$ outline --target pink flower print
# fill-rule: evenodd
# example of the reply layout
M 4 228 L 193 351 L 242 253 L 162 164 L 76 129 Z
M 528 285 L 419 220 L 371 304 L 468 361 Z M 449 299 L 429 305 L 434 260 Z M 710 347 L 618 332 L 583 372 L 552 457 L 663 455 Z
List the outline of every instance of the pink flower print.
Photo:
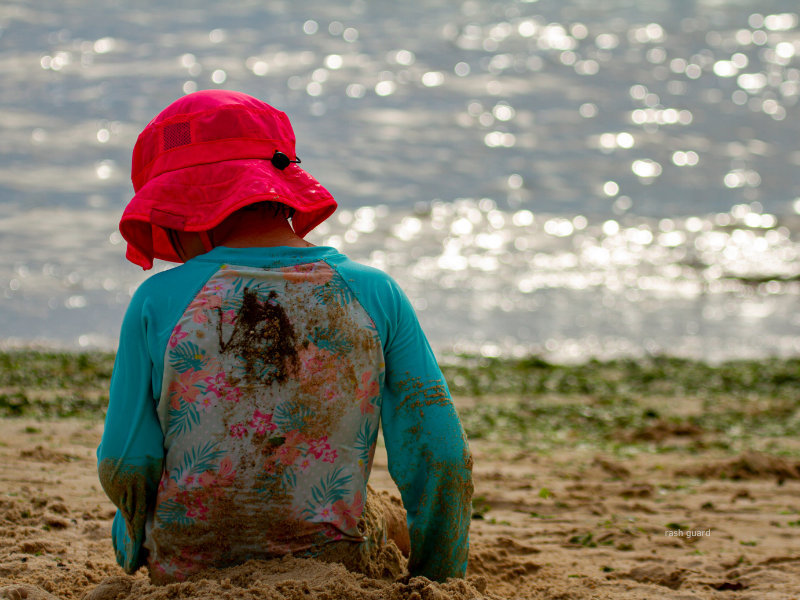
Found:
M 326 381 L 331 382 L 335 382 L 337 378 L 337 371 L 339 368 L 339 361 L 335 355 L 328 351 L 320 348 L 312 344 L 307 347 L 307 352 L 301 352 L 301 360 L 306 368 L 317 376 L 321 376 Z
M 332 528 L 330 528 L 324 532 L 326 537 L 327 537 L 333 540 L 339 540 L 343 539 L 343 535 L 342 534 L 339 530 Z
M 333 403 L 341 397 L 341 393 L 339 389 L 334 386 L 329 386 L 323 391 L 322 395 L 325 400 L 329 403 Z
M 316 522 L 332 522 L 336 520 L 336 516 L 334 513 L 333 508 L 331 504 L 327 504 L 318 508 L 317 512 L 312 520 Z
M 337 458 L 338 456 L 338 451 L 336 450 L 330 450 L 326 452 L 323 459 L 323 462 L 327 462 L 331 464 L 333 464 Z
M 247 434 L 248 430 L 246 426 L 241 423 L 231 425 L 230 430 L 230 435 L 239 439 L 243 438 Z
M 205 293 L 214 294 L 222 296 L 233 287 L 230 283 L 222 281 L 212 281 L 207 284 L 203 289 L 201 293 Z
M 197 405 L 197 409 L 205 413 L 210 411 L 217 406 L 218 402 L 218 397 L 215 392 L 211 391 L 201 395 L 198 398 Z
M 207 552 L 192 552 L 193 548 L 190 546 L 181 549 L 180 557 L 175 558 L 171 562 L 176 565 L 182 566 L 186 571 L 183 577 L 199 570 L 199 565 L 210 562 L 212 558 L 212 554 Z
M 301 450 L 294 445 L 289 445 L 285 443 L 277 450 L 277 456 L 279 461 L 286 466 L 292 466 L 301 454 Z
M 188 337 L 189 333 L 182 331 L 182 326 L 179 324 L 173 331 L 169 340 L 169 344 L 171 348 L 175 348 L 179 341 L 184 338 Z
M 201 292 L 189 305 L 186 312 L 191 312 L 193 322 L 198 323 L 205 323 L 209 320 L 205 312 L 214 310 L 220 307 L 222 303 L 222 299 L 218 296 L 212 295 L 206 295 Z
M 238 403 L 242 397 L 242 393 L 239 387 L 231 387 L 226 384 L 221 390 L 225 400 L 229 402 L 234 402 Z
M 319 348 L 312 343 L 297 352 L 303 367 L 299 370 L 299 376 L 304 385 L 309 386 L 308 393 L 319 394 L 321 389 L 329 385 L 335 385 L 342 368 L 341 364 L 337 356 L 324 349 Z
M 208 384 L 207 388 L 207 392 L 213 392 L 219 397 L 223 395 L 219 388 L 224 387 L 227 385 L 224 372 L 217 372 L 217 373 L 203 379 Z
M 205 516 L 209 509 L 203 504 L 202 500 L 196 499 L 193 504 L 187 511 L 186 516 L 190 518 L 195 518 L 202 521 L 207 520 Z
M 324 368 L 324 363 L 318 356 L 313 356 L 304 361 L 304 365 L 309 372 L 316 374 L 321 372 Z
M 179 581 L 185 581 L 187 577 L 201 570 L 203 564 L 207 564 L 211 559 L 211 553 L 194 553 L 190 552 L 190 547 L 184 547 L 181 551 L 180 557 L 173 558 L 168 563 L 172 571 L 172 576 Z
M 272 423 L 273 413 L 262 413 L 257 409 L 255 409 L 252 420 L 250 421 L 249 426 L 256 429 L 256 434 L 265 435 L 267 431 L 273 431 L 277 429 L 276 425 Z
M 337 518 L 337 525 L 346 529 L 350 529 L 356 526 L 363 511 L 363 504 L 361 492 L 356 492 L 354 499 L 352 504 L 348 504 L 342 500 L 338 500 L 333 504 L 332 509 Z
M 297 429 L 285 434 L 283 444 L 278 447 L 277 451 L 266 459 L 264 466 L 267 473 L 273 474 L 276 470 L 276 463 L 279 462 L 286 466 L 292 466 L 302 454 L 306 454 L 297 446 L 307 443 L 305 436 Z
M 218 474 L 219 477 L 226 480 L 231 480 L 236 476 L 236 472 L 233 468 L 233 463 L 230 457 L 225 457 L 220 463 Z
M 362 374 L 362 387 L 359 387 L 356 392 L 356 398 L 361 401 L 360 408 L 361 414 L 374 413 L 374 406 L 370 400 L 379 394 L 379 387 L 376 381 L 370 381 L 373 372 L 369 371 Z
M 313 465 L 314 461 L 314 458 L 310 456 L 306 456 L 300 463 L 299 466 L 301 473 L 306 474 Z
M 229 324 L 233 325 L 236 321 L 236 315 L 235 311 L 231 309 L 232 310 L 223 311 L 222 316 L 222 320 L 223 324 Z
M 217 356 L 212 355 L 208 356 L 209 355 L 203 356 L 199 357 L 203 359 L 203 368 L 206 379 L 207 378 L 219 372 L 224 372 L 223 368 Z
M 236 473 L 233 469 L 233 463 L 230 457 L 225 457 L 221 462 L 216 472 L 212 469 L 207 470 L 198 477 L 198 481 L 201 487 L 206 488 L 214 486 L 217 488 L 210 490 L 213 497 L 222 497 L 225 493 L 219 489 L 219 486 L 229 485 L 233 483 Z
M 374 405 L 370 402 L 368 398 L 364 398 L 360 405 L 360 411 L 362 415 L 369 414 L 374 414 Z
M 294 430 L 284 435 L 284 443 L 279 448 L 276 454 L 278 460 L 283 464 L 287 466 L 292 466 L 303 453 L 298 446 L 307 442 L 305 436 L 298 430 Z
M 180 491 L 177 481 L 172 477 L 167 477 L 161 479 L 159 486 L 157 502 L 162 502 L 175 497 Z
M 308 443 L 309 445 L 308 454 L 312 454 L 317 459 L 321 458 L 325 451 L 330 450 L 330 446 L 327 442 L 328 436 L 323 436 L 317 440 L 309 440 Z
M 216 483 L 217 478 L 216 474 L 212 471 L 207 471 L 198 476 L 199 486 L 205 488 L 210 487 Z
M 327 263 L 323 262 L 318 263 L 304 264 L 291 266 L 282 268 L 283 278 L 292 283 L 310 283 L 317 286 L 325 284 L 333 278 L 333 271 Z
M 191 489 L 197 487 L 199 484 L 199 480 L 197 476 L 190 471 L 192 470 L 188 470 L 179 478 L 178 483 L 179 488 L 184 489 Z
M 180 408 L 180 400 L 190 403 L 195 402 L 197 396 L 201 391 L 196 384 L 201 381 L 206 373 L 201 370 L 199 371 L 187 371 L 180 374 L 178 380 L 173 380 L 170 384 L 168 390 L 171 397 L 171 407 L 177 410 Z

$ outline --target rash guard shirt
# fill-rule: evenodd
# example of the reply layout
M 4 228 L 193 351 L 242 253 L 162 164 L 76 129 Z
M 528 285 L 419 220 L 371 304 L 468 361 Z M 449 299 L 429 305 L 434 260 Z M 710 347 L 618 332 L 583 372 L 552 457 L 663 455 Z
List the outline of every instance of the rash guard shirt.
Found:
M 153 573 L 180 580 L 203 568 L 227 566 L 294 553 L 311 555 L 325 544 L 343 541 L 365 543 L 360 527 L 379 424 L 383 431 L 391 475 L 402 495 L 411 539 L 410 573 L 439 581 L 466 575 L 472 485 L 472 462 L 466 438 L 443 377 L 407 296 L 387 274 L 348 259 L 331 247 L 218 248 L 148 279 L 136 291 L 124 319 L 111 384 L 106 424 L 98 455 L 99 481 L 118 510 L 111 535 L 118 563 L 130 574 L 146 563 Z

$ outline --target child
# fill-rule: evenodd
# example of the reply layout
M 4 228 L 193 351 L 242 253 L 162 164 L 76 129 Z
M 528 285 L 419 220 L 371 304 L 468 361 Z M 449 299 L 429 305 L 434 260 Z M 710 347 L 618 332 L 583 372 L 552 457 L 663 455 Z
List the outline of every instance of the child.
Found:
M 333 213 L 337 205 L 326 189 L 297 165 L 293 130 L 285 114 L 248 95 L 226 91 L 204 91 L 185 96 L 161 112 L 140 134 L 133 153 L 132 179 L 136 194 L 122 215 L 120 231 L 128 243 L 127 258 L 148 270 L 154 257 L 185 264 L 149 278 L 138 288 L 125 315 L 112 381 L 105 430 L 98 454 L 100 481 L 118 510 L 111 535 L 118 563 L 130 574 L 147 564 L 153 583 L 180 580 L 207 567 L 220 568 L 289 554 L 339 561 L 369 574 L 376 557 L 398 553 L 387 537 L 410 550 L 408 572 L 438 581 L 465 575 L 472 489 L 470 452 L 445 382 L 409 301 L 394 281 L 380 271 L 355 263 L 331 247 L 314 247 L 302 238 Z M 381 419 L 391 473 L 407 510 L 407 524 L 394 518 L 390 503 L 367 488 Z

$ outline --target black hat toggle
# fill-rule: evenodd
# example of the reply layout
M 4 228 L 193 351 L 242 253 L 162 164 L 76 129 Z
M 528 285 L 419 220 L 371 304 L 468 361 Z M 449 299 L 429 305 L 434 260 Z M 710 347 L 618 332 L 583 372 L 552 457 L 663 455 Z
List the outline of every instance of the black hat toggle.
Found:
M 298 164 L 302 162 L 299 157 L 296 157 L 296 160 L 290 160 L 288 156 L 280 151 L 276 151 L 274 155 L 271 160 L 272 165 L 278 169 L 282 171 L 290 165 L 288 164 L 294 163 Z

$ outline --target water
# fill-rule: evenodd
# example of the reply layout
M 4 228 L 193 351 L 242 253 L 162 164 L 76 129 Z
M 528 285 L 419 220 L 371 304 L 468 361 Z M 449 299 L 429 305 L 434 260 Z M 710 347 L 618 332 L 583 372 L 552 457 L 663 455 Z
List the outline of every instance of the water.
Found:
M 130 154 L 138 132 L 166 105 L 189 90 L 223 87 L 250 93 L 286 111 L 293 121 L 304 166 L 330 189 L 344 210 L 309 238 L 391 272 L 407 290 L 437 351 L 477 351 L 489 356 L 544 352 L 559 360 L 664 352 L 714 359 L 796 353 L 800 348 L 800 321 L 793 317 L 799 292 L 796 199 L 800 194 L 800 149 L 796 147 L 800 80 L 800 36 L 794 2 L 549 2 L 357 2 L 250 3 L 170 2 L 134 9 L 118 2 L 4 4 L 0 9 L 0 73 L 0 343 L 112 348 L 130 295 L 147 274 L 126 263 L 116 224 L 132 190 L 129 179 Z

